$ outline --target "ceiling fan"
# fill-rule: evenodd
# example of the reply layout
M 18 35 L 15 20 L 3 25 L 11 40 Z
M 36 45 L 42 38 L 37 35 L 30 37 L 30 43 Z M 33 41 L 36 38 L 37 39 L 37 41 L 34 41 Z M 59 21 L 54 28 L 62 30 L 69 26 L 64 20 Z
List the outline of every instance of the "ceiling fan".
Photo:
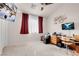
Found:
M 9 10 L 11 14 L 15 14 L 17 12 L 14 10 L 18 8 L 13 4 L 12 3 L 10 8 L 10 4 L 4 3 L 0 3 L 0 9 L 6 8 L 6 10 Z
M 40 3 L 41 6 L 40 10 L 43 11 L 45 6 L 53 4 L 54 3 Z M 31 8 L 35 8 L 37 5 L 32 3 Z
M 45 10 L 44 9 L 44 6 L 50 5 L 54 3 L 41 3 L 42 7 L 41 6 L 41 11 Z
M 41 3 L 41 5 L 49 5 L 54 3 Z
M 11 20 L 14 21 L 15 19 L 16 14 L 17 10 L 17 8 L 15 4 L 13 3 L 0 3 L 0 18 L 7 20 Z

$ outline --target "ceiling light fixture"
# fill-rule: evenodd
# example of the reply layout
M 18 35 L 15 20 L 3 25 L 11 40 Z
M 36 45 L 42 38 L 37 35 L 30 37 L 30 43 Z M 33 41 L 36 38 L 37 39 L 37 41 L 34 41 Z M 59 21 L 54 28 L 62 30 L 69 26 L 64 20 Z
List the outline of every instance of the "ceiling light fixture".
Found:
M 14 20 L 15 19 L 17 8 L 15 4 L 11 3 L 0 3 L 0 18 L 6 19 L 13 19 L 14 16 Z M 11 18 L 11 17 L 12 17 L 13 18 Z
M 43 11 L 45 6 L 52 4 L 54 3 L 41 3 L 42 7 L 41 6 L 41 11 Z

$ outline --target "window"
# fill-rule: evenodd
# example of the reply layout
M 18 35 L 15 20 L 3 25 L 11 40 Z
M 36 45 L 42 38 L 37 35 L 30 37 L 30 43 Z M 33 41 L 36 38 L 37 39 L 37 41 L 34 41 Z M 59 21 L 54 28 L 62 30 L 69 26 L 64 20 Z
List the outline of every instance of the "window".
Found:
M 23 13 L 22 16 L 22 21 L 21 30 L 20 34 L 24 34 L 33 33 L 43 33 L 43 17 L 37 16 L 26 14 Z
M 38 33 L 39 30 L 38 25 L 38 16 L 30 15 L 29 16 L 28 25 L 29 33 Z

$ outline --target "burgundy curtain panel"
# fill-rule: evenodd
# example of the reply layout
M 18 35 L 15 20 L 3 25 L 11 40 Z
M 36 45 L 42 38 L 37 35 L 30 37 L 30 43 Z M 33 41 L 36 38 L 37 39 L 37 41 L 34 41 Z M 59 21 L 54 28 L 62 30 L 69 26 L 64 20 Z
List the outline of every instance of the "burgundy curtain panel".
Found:
M 39 26 L 39 33 L 43 33 L 43 17 L 41 17 L 39 16 L 38 18 L 39 22 L 38 20 Z
M 20 34 L 28 34 L 28 19 L 29 15 L 28 14 L 24 14 L 23 12 L 22 17 L 22 22 Z

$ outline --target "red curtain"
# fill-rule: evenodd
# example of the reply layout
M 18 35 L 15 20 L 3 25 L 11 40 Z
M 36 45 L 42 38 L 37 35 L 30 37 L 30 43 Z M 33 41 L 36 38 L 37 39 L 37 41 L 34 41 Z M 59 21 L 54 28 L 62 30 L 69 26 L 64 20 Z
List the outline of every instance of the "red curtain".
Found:
M 38 18 L 39 22 L 38 20 L 39 26 L 39 33 L 43 33 L 43 17 L 41 17 L 39 16 Z
M 28 34 L 28 16 L 30 15 L 26 14 L 23 13 L 22 16 L 22 21 L 21 30 L 20 34 Z

